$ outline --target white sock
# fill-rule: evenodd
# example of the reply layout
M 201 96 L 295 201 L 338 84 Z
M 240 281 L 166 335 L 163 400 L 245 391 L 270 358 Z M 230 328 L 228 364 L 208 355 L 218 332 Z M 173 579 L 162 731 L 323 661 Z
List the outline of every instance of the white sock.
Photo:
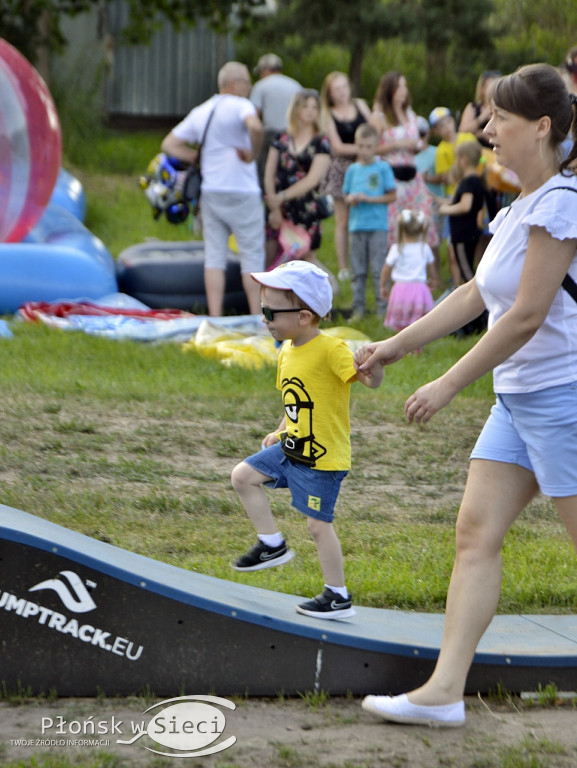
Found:
M 325 587 L 331 590 L 345 599 L 348 599 L 349 595 L 348 591 L 346 587 L 346 586 L 341 587 L 337 587 L 326 584 L 325 583 Z
M 257 534 L 260 541 L 267 546 L 275 548 L 283 544 L 284 543 L 284 539 L 283 535 L 279 532 L 272 534 Z

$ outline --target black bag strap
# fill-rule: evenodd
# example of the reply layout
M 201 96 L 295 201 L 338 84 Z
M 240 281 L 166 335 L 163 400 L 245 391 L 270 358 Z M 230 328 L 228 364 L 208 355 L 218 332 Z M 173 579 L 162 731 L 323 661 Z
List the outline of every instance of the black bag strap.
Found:
M 567 273 L 562 283 L 562 286 L 573 299 L 577 303 L 577 284 L 573 278 Z M 552 187 L 544 193 L 543 197 L 550 192 L 556 190 L 565 190 L 577 193 L 577 191 L 575 188 L 568 186 Z
M 211 122 L 217 107 L 220 100 L 219 98 L 216 103 L 213 107 L 211 111 L 206 124 L 200 141 L 198 147 L 198 153 L 197 164 L 201 163 L 200 162 L 200 153 L 205 141 L 208 131 Z
M 562 282 L 562 288 L 572 297 L 575 302 L 577 302 L 577 282 L 567 273 Z M 561 186 L 557 187 L 552 187 L 544 192 L 540 199 L 550 192 L 557 190 L 565 190 L 577 193 L 577 189 L 569 186 Z M 507 215 L 510 211 L 507 211 Z
M 573 299 L 577 303 L 577 282 L 567 273 L 562 283 L 562 286 Z

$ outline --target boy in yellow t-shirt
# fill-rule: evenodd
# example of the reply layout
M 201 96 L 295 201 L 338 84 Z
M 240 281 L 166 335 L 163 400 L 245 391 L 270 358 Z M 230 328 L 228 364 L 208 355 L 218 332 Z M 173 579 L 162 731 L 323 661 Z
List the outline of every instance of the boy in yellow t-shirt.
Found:
M 466 141 L 475 141 L 476 137 L 471 133 L 457 131 L 455 120 L 450 111 L 447 107 L 437 107 L 429 114 L 429 122 L 432 131 L 442 138 L 438 145 L 435 160 L 435 172 L 441 180 L 444 188 L 445 197 L 452 198 L 456 188 L 455 182 L 451 176 L 451 171 L 454 165 L 456 146 Z M 443 219 L 442 237 L 447 240 L 447 254 L 448 264 L 452 279 L 455 285 L 459 285 L 461 281 L 461 275 L 452 243 L 450 237 L 448 218 Z
M 356 370 L 352 353 L 344 341 L 323 333 L 318 324 L 329 312 L 332 304 L 332 291 L 327 273 L 309 262 L 293 260 L 269 272 L 252 273 L 251 277 L 261 284 L 261 298 L 263 317 L 271 336 L 278 341 L 288 341 L 280 349 L 277 373 L 277 388 L 281 390 L 285 414 L 278 428 L 264 437 L 263 449 L 237 465 L 232 472 L 232 482 L 257 532 L 258 542 L 251 550 L 233 563 L 234 570 L 251 572 L 287 563 L 294 557 L 277 527 L 263 486 L 271 488 L 288 487 L 292 495 L 292 505 L 307 517 L 308 528 L 316 544 L 325 584 L 324 591 L 313 599 L 297 606 L 296 612 L 321 619 L 343 619 L 355 614 L 351 599 L 345 584 L 343 559 L 339 541 L 333 527 L 334 509 L 340 486 L 351 465 L 349 409 L 350 384 L 356 380 L 373 389 L 381 385 L 384 369 L 379 363 L 367 374 Z
M 457 131 L 455 120 L 450 111 L 447 107 L 437 107 L 429 114 L 429 123 L 432 129 L 440 138 L 435 158 L 435 173 L 441 176 L 445 189 L 445 194 L 448 198 L 454 193 L 456 184 L 450 179 L 450 171 L 453 166 L 455 158 L 454 151 L 457 145 L 466 141 L 473 141 L 477 138 L 471 133 Z

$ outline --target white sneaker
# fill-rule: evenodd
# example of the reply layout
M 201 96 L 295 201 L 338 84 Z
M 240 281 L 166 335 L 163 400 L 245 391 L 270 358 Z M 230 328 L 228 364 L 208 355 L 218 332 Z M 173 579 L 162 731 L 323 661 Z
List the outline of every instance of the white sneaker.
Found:
M 465 709 L 463 700 L 448 705 L 430 706 L 417 705 L 410 702 L 406 694 L 393 697 L 369 695 L 362 700 L 362 708 L 386 720 L 399 723 L 421 725 L 426 725 L 432 727 L 459 727 L 465 725 Z

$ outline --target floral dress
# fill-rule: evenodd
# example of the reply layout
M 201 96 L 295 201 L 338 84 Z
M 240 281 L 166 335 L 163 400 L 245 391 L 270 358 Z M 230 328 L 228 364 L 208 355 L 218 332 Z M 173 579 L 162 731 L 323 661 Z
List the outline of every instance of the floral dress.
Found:
M 432 247 L 439 245 L 440 240 L 439 233 L 435 225 L 433 213 L 433 199 L 421 175 L 418 171 L 411 181 L 402 181 L 397 178 L 396 185 L 397 196 L 395 202 L 390 204 L 388 209 L 389 221 L 389 246 L 396 242 L 396 225 L 398 213 L 404 209 L 422 210 L 431 222 L 428 234 L 428 244 Z M 416 115 L 413 111 L 409 110 L 407 123 L 395 126 L 386 126 L 381 135 L 381 145 L 390 142 L 411 139 L 418 141 L 420 139 Z M 407 150 L 395 150 L 385 155 L 385 159 L 394 169 L 400 167 L 415 167 L 415 157 L 413 153 Z
M 273 142 L 272 146 L 280 152 L 276 174 L 276 192 L 283 191 L 307 175 L 317 154 L 330 154 L 330 144 L 328 138 L 322 134 L 315 136 L 307 146 L 296 155 L 292 150 L 294 145 L 291 137 L 286 133 L 281 133 Z M 314 189 L 302 197 L 284 202 L 281 207 L 282 217 L 305 228 L 311 237 L 311 251 L 317 250 L 321 243 L 321 226 L 318 211 L 318 189 Z

